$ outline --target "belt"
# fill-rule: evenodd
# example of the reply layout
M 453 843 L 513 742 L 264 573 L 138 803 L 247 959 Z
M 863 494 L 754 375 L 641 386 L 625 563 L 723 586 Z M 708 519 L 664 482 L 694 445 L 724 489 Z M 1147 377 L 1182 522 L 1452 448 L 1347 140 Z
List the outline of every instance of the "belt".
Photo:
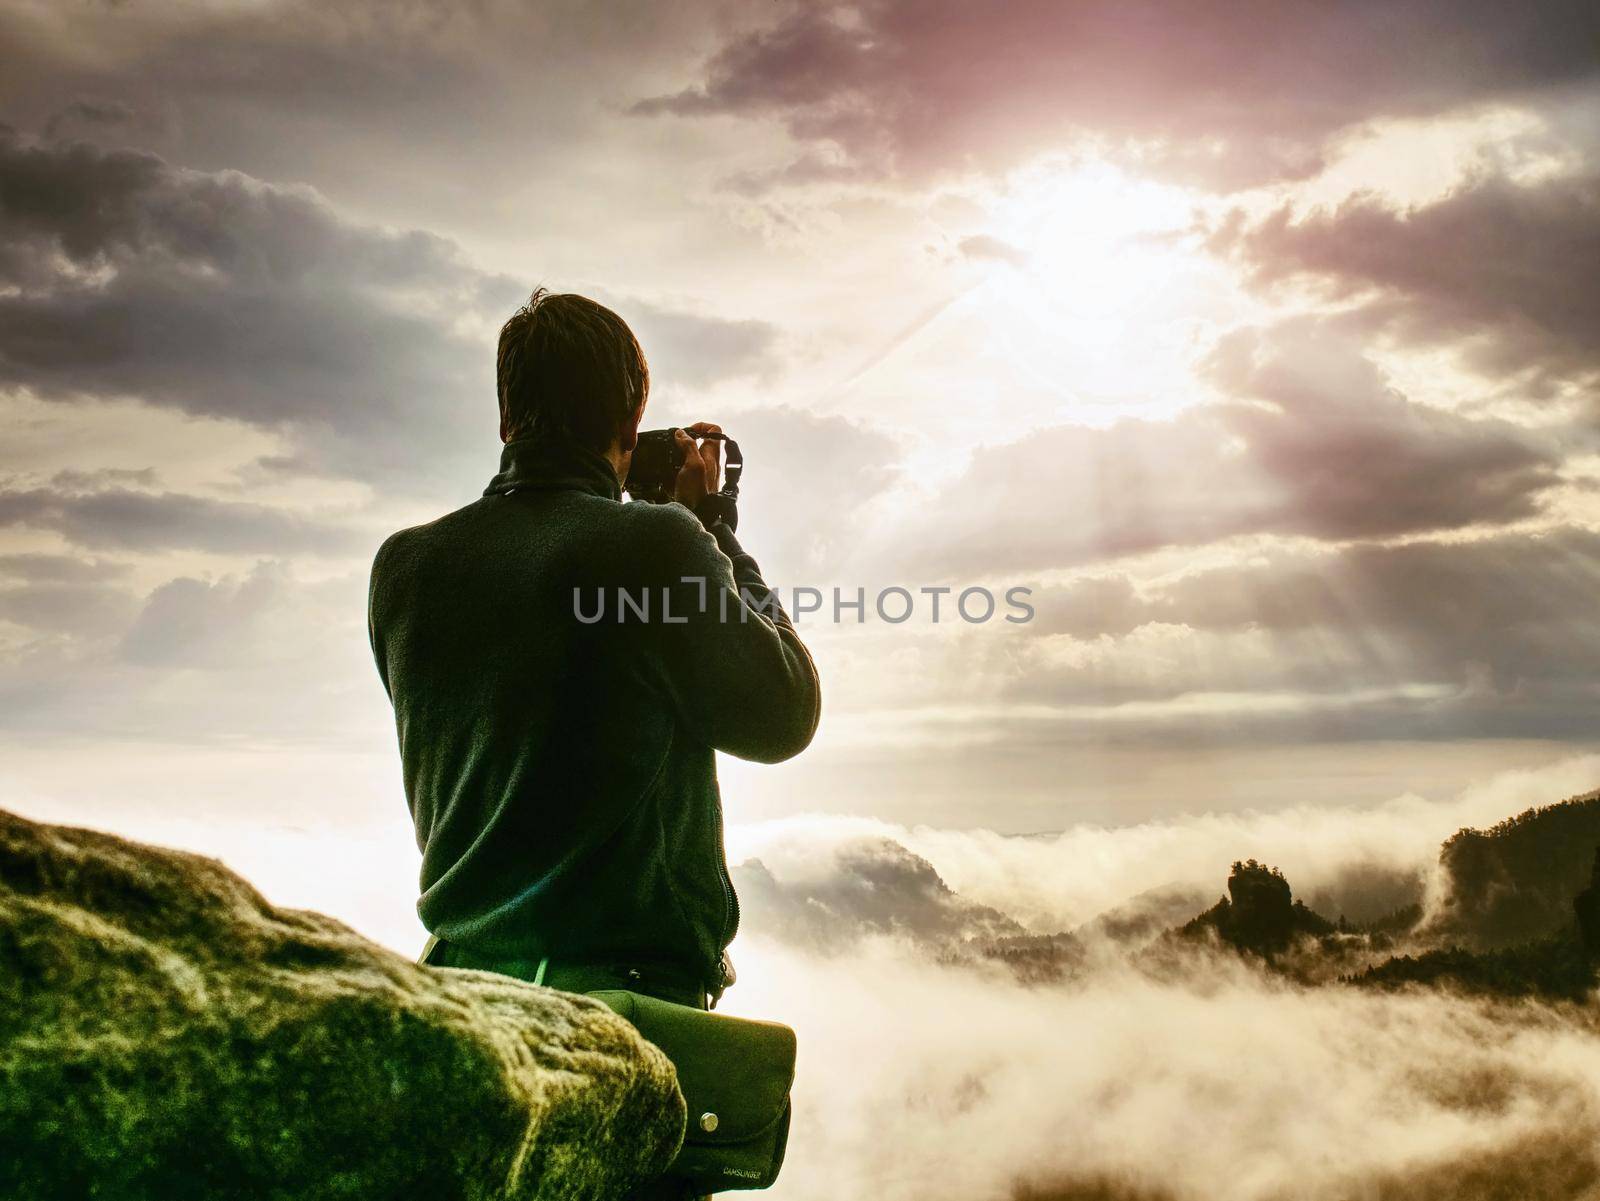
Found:
M 624 957 L 581 961 L 550 957 L 537 959 L 487 954 L 432 936 L 418 962 L 443 967 L 494 972 L 563 991 L 579 993 L 616 989 L 637 992 L 701 1009 L 713 1007 L 722 990 L 709 991 L 694 974 L 676 965 Z

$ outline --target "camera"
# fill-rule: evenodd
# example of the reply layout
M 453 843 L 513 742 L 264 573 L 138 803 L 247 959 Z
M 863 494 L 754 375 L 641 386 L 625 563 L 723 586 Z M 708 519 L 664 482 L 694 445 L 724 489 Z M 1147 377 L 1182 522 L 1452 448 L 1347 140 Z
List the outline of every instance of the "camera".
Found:
M 677 428 L 639 432 L 624 489 L 632 499 L 654 503 L 672 501 L 676 479 L 684 463 L 686 452 L 676 439 Z M 723 442 L 723 485 L 720 491 L 707 496 L 698 513 L 708 525 L 722 519 L 732 530 L 737 524 L 737 499 L 743 464 L 742 455 L 737 442 L 724 434 L 716 433 L 701 436 Z

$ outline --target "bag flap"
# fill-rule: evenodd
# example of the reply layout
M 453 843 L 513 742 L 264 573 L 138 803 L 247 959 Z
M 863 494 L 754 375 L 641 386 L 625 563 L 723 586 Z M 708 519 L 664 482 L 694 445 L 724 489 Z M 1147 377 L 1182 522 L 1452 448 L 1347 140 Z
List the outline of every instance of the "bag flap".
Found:
M 623 990 L 604 990 L 588 993 L 630 1021 L 646 1039 L 658 1045 L 673 1063 L 689 1110 L 685 1142 L 706 1145 L 732 1144 L 754 1138 L 778 1123 L 785 1113 L 795 1072 L 796 1036 L 787 1025 L 714 1013 Z

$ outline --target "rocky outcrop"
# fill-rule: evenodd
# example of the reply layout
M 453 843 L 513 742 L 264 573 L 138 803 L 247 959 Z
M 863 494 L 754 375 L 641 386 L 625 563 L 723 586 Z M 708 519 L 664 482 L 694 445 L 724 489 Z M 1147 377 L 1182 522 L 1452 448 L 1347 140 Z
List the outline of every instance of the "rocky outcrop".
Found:
M 1193 940 L 1213 935 L 1231 947 L 1271 959 L 1302 939 L 1320 937 L 1334 932 L 1333 925 L 1293 898 L 1291 887 L 1279 870 L 1253 860 L 1234 863 L 1227 884 L 1229 895 L 1176 932 L 1180 939 Z
M 319 914 L 275 908 L 217 862 L 91 832 L 41 825 L 0 812 L 0 1195 L 12 1201 L 101 1197 L 127 1201 L 427 1198 L 431 1201 L 614 1197 L 670 1160 L 682 1135 L 684 1110 L 671 1065 L 600 1003 L 487 974 L 418 967 Z

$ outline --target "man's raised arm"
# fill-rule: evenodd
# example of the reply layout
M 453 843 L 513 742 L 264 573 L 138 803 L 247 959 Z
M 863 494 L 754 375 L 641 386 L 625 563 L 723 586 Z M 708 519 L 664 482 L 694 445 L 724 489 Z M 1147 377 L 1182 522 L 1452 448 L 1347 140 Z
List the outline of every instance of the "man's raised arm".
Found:
M 728 526 L 718 522 L 709 533 L 695 516 L 679 504 L 667 504 L 652 512 L 670 575 L 653 601 L 662 607 L 649 613 L 648 636 L 662 684 L 678 707 L 685 725 L 711 746 L 739 758 L 772 764 L 795 756 L 811 742 L 820 713 L 820 686 L 813 660 L 752 557 L 743 551 Z

